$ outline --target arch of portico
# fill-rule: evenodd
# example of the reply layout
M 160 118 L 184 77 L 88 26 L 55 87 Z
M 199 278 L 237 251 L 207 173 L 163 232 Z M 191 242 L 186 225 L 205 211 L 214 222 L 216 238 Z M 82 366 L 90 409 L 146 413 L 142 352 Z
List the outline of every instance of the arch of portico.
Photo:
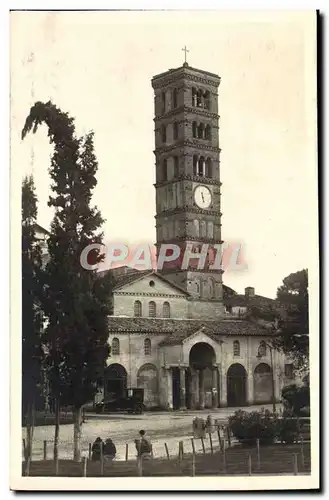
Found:
M 187 408 L 192 409 L 217 408 L 219 404 L 219 380 L 217 362 L 217 357 L 215 349 L 216 343 L 204 341 L 202 339 L 191 346 L 185 346 L 185 355 L 181 358 L 183 362 L 169 368 L 171 379 L 170 395 L 173 409 L 183 409 Z

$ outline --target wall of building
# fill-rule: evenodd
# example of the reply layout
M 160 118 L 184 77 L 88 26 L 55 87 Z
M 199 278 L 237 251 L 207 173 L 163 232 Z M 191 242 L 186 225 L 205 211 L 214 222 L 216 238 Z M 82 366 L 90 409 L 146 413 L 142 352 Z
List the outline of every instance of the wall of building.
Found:
M 208 301 L 194 300 L 188 302 L 188 317 L 195 319 L 217 319 L 223 317 L 225 314 L 225 309 L 222 302 L 215 302 Z
M 152 275 L 120 288 L 114 292 L 113 297 L 114 308 L 113 315 L 118 316 L 122 315 L 130 317 L 134 317 L 134 305 L 137 300 L 141 302 L 142 306 L 142 317 L 149 317 L 149 304 L 151 301 L 156 303 L 156 317 L 164 318 L 163 306 L 166 301 L 170 306 L 170 318 L 185 318 L 187 315 L 187 309 L 188 307 L 186 297 L 183 292 L 177 291 L 171 286 L 156 276 Z
M 218 378 L 220 402 L 220 406 L 227 406 L 227 393 L 229 370 L 233 365 L 242 365 L 246 375 L 246 404 L 264 404 L 272 401 L 272 392 L 271 357 L 268 347 L 265 354 L 261 359 L 257 357 L 261 340 L 270 341 L 269 337 L 262 337 L 224 336 L 220 338 L 221 343 L 210 338 L 205 334 L 200 332 L 185 341 L 183 344 L 159 347 L 160 342 L 165 339 L 166 335 L 128 334 L 111 334 L 109 339 L 110 345 L 114 337 L 118 338 L 120 343 L 120 355 L 112 354 L 108 361 L 108 365 L 118 363 L 124 367 L 127 373 L 127 385 L 131 387 L 143 387 L 145 391 L 146 405 L 151 407 L 160 405 L 166 409 L 172 397 L 172 375 L 169 367 L 189 366 L 189 355 L 192 347 L 198 343 L 205 342 L 213 347 L 215 354 L 215 364 L 218 369 Z M 275 383 L 275 398 L 279 402 L 282 388 L 293 382 L 285 376 L 285 365 L 288 360 L 281 354 L 273 351 L 273 359 Z M 206 400 L 211 393 L 211 371 L 205 379 Z M 151 339 L 151 353 L 146 355 L 144 349 L 144 339 Z M 267 365 L 267 374 L 257 373 L 257 368 L 262 364 Z M 234 353 L 234 341 L 239 341 L 239 353 Z
M 160 386 L 161 382 L 160 373 L 160 361 L 158 349 L 158 345 L 165 337 L 165 335 L 131 334 L 122 334 L 118 333 L 109 335 L 109 344 L 112 345 L 113 339 L 119 339 L 120 353 L 118 354 L 113 353 L 113 348 L 111 354 L 107 361 L 107 366 L 118 364 L 124 367 L 127 374 L 127 387 L 142 387 L 145 391 L 145 402 L 147 406 L 158 406 L 159 402 Z M 145 354 L 145 339 L 151 340 L 151 349 L 149 354 Z
M 163 318 L 163 306 L 166 301 L 170 304 L 170 318 L 183 318 L 187 316 L 187 302 L 185 297 L 181 297 L 173 296 L 169 297 L 157 296 L 127 295 L 116 293 L 113 298 L 114 302 L 114 315 L 118 316 L 122 315 L 130 317 L 134 317 L 134 304 L 137 299 L 142 303 L 142 317 L 149 317 L 149 304 L 152 300 L 156 305 L 156 317 Z

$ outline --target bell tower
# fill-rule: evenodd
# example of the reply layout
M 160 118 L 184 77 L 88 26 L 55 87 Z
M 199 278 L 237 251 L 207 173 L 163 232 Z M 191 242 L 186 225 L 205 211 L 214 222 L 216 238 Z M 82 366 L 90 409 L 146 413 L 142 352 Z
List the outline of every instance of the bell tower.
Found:
M 152 80 L 152 86 L 154 90 L 155 121 L 156 212 L 157 251 L 159 256 L 160 244 L 175 244 L 181 248 L 180 257 L 174 261 L 166 263 L 160 272 L 168 279 L 186 290 L 191 296 L 190 317 L 217 317 L 222 315 L 224 311 L 222 300 L 222 271 L 218 266 L 214 269 L 215 255 L 221 242 L 220 181 L 220 153 L 218 133 L 219 126 L 218 103 L 218 88 L 221 80 L 218 75 L 190 67 L 186 61 L 182 66 L 154 76 Z M 186 267 L 187 253 L 191 256 Z M 185 254 L 185 267 L 182 261 Z

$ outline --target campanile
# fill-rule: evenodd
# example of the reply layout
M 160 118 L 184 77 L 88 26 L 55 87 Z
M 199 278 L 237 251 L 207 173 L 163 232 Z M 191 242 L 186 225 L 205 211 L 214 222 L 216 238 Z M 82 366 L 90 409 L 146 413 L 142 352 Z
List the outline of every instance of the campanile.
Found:
M 177 261 L 169 263 L 161 271 L 169 280 L 183 288 L 191 295 L 193 315 L 200 317 L 203 313 L 217 316 L 223 314 L 222 295 L 222 270 L 212 268 L 215 258 L 214 245 L 221 245 L 220 178 L 220 156 L 219 139 L 218 90 L 221 79 L 218 75 L 191 67 L 186 61 L 181 67 L 169 70 L 153 77 L 152 84 L 154 91 L 155 122 L 156 212 L 156 228 L 158 253 L 161 244 L 177 244 L 181 249 L 181 257 Z M 187 269 L 182 269 L 182 257 L 186 250 L 196 258 L 191 258 Z M 206 260 L 202 268 L 198 269 L 199 257 L 207 247 L 201 245 L 208 245 Z

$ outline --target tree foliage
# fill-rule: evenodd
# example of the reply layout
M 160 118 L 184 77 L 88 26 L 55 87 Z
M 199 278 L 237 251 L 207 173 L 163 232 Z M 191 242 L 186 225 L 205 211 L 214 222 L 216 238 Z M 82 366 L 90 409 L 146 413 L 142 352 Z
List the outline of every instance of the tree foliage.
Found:
M 294 273 L 284 278 L 283 283 L 278 289 L 277 294 L 278 309 L 279 317 L 277 327 L 278 335 L 275 341 L 276 347 L 281 350 L 292 358 L 298 368 L 308 367 L 309 347 L 309 317 L 308 280 L 308 271 L 304 269 Z
M 47 205 L 54 207 L 55 211 L 48 242 L 49 260 L 46 268 L 43 306 L 49 321 L 46 331 L 48 377 L 52 396 L 62 406 L 72 406 L 78 415 L 82 405 L 93 399 L 102 378 L 105 364 L 109 355 L 107 318 L 109 313 L 109 297 L 111 285 L 109 275 L 99 280 L 95 271 L 85 270 L 80 263 L 80 256 L 83 249 L 90 244 L 102 242 L 101 226 L 104 222 L 96 206 L 91 206 L 92 193 L 97 183 L 95 176 L 98 166 L 94 150 L 92 131 L 80 139 L 75 134 L 74 120 L 50 102 L 45 103 L 37 102 L 31 109 L 22 132 L 22 139 L 32 130 L 34 134 L 41 123 L 47 124 L 50 143 L 55 145 L 49 171 L 52 182 L 52 192 Z M 93 263 L 100 262 L 104 255 L 95 250 L 91 256 Z M 75 434 L 75 458 L 79 459 L 78 438 Z
M 22 186 L 22 231 L 21 235 L 22 269 L 22 405 L 23 415 L 25 415 L 27 409 L 30 404 L 35 404 L 36 400 L 40 394 L 41 374 L 41 366 L 43 353 L 41 343 L 42 321 L 42 315 L 40 297 L 41 297 L 42 281 L 41 277 L 42 269 L 41 250 L 36 239 L 35 232 L 35 228 L 37 217 L 37 198 L 35 192 L 34 180 L 32 176 L 28 176 L 23 179 Z

